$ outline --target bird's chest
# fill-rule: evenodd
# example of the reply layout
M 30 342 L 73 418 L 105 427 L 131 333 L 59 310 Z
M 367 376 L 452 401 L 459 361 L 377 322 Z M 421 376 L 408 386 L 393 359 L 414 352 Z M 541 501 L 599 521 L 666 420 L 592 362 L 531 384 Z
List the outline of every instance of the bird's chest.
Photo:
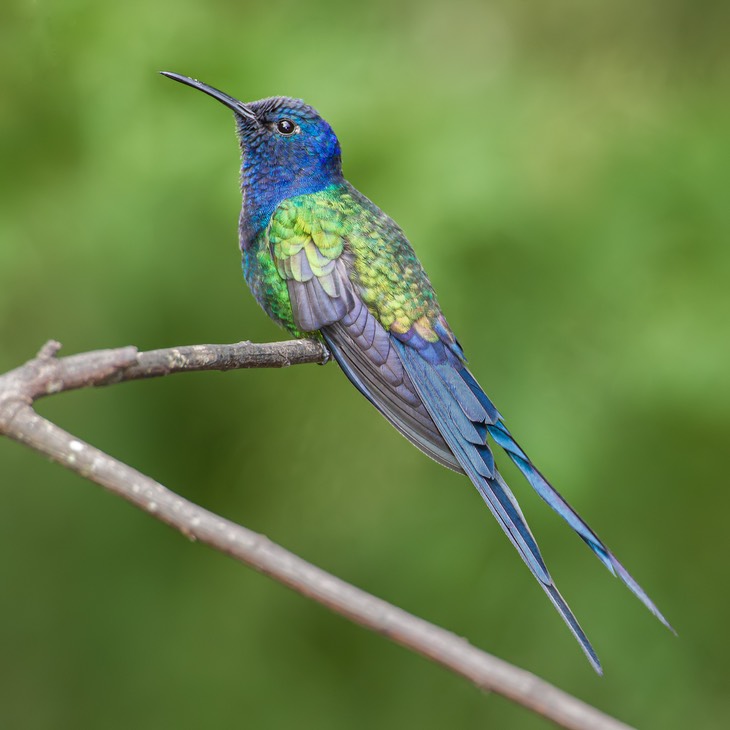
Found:
M 300 335 L 293 321 L 292 309 L 288 289 L 286 283 L 279 274 L 272 258 L 267 234 L 265 230 L 260 233 L 247 245 L 242 245 L 242 262 L 244 277 L 255 299 L 268 315 L 281 326 L 296 336 Z

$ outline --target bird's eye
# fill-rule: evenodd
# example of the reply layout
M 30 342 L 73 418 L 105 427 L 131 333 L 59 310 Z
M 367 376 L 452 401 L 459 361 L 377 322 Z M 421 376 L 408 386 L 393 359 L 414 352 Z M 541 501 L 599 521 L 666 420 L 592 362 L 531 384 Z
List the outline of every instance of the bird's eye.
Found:
M 297 125 L 289 119 L 285 118 L 280 120 L 276 123 L 276 128 L 279 133 L 285 136 L 289 136 L 295 133 L 298 129 Z

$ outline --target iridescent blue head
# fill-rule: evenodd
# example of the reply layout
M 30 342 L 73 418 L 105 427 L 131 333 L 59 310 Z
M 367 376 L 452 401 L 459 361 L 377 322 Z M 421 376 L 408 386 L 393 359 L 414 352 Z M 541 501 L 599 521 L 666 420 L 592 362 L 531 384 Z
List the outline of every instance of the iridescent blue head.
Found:
M 218 100 L 234 112 L 242 154 L 241 182 L 244 204 L 241 219 L 242 245 L 249 243 L 259 230 L 267 225 L 271 215 L 280 202 L 290 197 L 318 191 L 343 181 L 339 143 L 329 124 L 311 107 L 300 100 L 284 97 L 274 97 L 250 103 L 244 103 L 214 88 L 193 79 L 168 72 L 162 72 L 165 76 L 200 90 Z

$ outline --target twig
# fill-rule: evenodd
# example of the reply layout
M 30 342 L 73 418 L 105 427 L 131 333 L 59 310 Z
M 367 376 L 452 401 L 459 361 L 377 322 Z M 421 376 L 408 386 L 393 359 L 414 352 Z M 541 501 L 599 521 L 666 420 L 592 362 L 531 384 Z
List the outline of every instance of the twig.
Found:
M 173 348 L 140 353 L 133 347 L 91 352 L 58 359 L 59 343 L 47 342 L 35 359 L 0 377 L 0 435 L 6 435 L 118 495 L 183 533 L 268 575 L 308 597 L 467 678 L 479 688 L 495 692 L 570 730 L 631 730 L 627 726 L 531 674 L 470 645 L 466 640 L 408 613 L 317 568 L 264 537 L 189 502 L 148 477 L 77 438 L 36 413 L 32 403 L 40 397 L 64 391 L 186 371 L 270 367 L 326 362 L 329 355 L 323 346 L 309 339 L 264 344 L 206 345 Z

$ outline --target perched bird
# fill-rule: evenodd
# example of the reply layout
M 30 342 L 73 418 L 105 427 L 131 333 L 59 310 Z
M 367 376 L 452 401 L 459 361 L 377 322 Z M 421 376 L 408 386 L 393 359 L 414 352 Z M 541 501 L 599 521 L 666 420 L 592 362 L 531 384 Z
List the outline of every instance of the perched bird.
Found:
M 206 93 L 233 111 L 242 153 L 241 185 L 243 198 L 239 227 L 244 276 L 255 298 L 269 316 L 295 336 L 320 337 L 355 387 L 412 443 L 442 465 L 467 475 L 582 647 L 594 669 L 601 674 L 600 661 L 574 615 L 555 586 L 515 497 L 495 466 L 489 439 L 505 451 L 537 493 L 572 527 L 611 572 L 619 577 L 661 622 L 672 628 L 648 596 L 585 522 L 541 474 L 509 432 L 500 414 L 467 367 L 464 353 L 442 313 L 431 284 L 408 240 L 398 225 L 343 177 L 339 142 L 329 124 L 312 107 L 299 100 L 279 96 L 245 104 L 202 82 L 166 71 L 165 76 Z

